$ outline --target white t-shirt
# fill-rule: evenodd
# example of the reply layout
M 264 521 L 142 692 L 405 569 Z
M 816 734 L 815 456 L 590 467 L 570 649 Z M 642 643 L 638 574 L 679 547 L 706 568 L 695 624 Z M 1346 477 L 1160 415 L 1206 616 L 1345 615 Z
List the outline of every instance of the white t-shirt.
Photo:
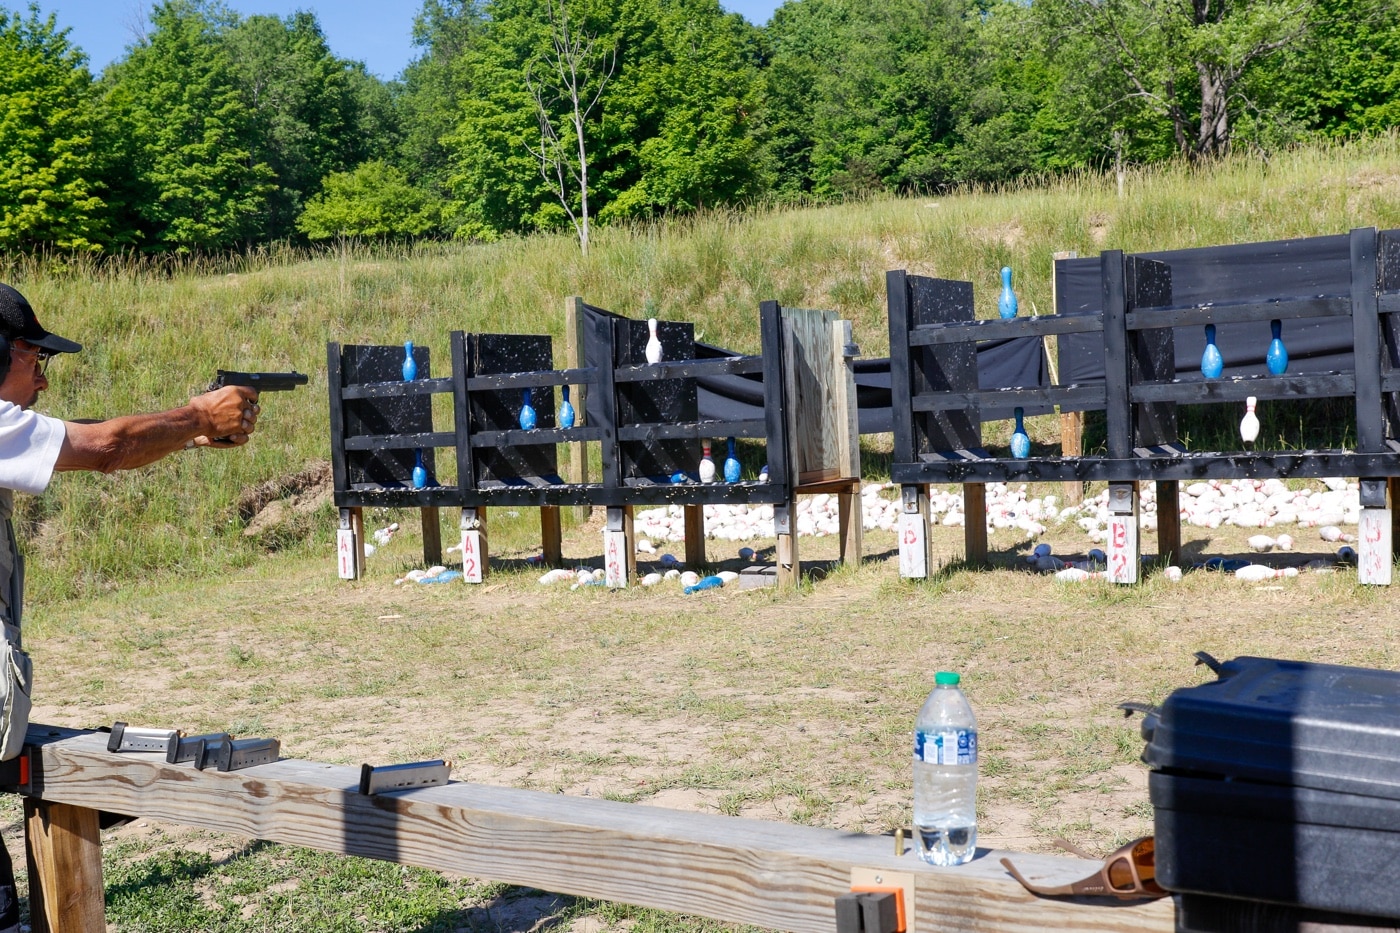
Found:
M 25 410 L 10 402 L 0 400 L 0 489 L 20 491 L 29 494 L 39 494 L 45 490 L 50 481 L 66 435 L 66 427 L 63 421 L 29 410 Z

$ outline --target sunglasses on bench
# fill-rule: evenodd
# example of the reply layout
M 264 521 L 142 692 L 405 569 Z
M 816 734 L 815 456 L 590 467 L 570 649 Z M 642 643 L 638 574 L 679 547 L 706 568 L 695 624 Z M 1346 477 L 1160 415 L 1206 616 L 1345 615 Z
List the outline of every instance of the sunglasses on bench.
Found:
M 1062 885 L 1037 885 L 1027 880 L 1006 857 L 1000 860 L 1003 867 L 1031 893 L 1046 896 L 1108 896 L 1124 899 L 1157 898 L 1170 894 L 1155 882 L 1155 839 L 1149 836 L 1138 839 L 1123 846 L 1105 858 L 1098 872 L 1086 879 Z M 1094 858 L 1064 841 L 1056 839 L 1056 845 L 1084 858 Z

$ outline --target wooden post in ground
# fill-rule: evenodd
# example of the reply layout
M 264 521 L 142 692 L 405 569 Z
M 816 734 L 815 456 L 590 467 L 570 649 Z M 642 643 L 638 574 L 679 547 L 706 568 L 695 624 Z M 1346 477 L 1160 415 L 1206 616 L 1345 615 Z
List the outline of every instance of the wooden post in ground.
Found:
M 24 804 L 30 896 L 31 930 L 35 933 L 105 933 L 104 896 L 98 810 L 26 798 Z
M 774 519 L 776 539 L 776 558 L 778 581 L 779 586 L 796 586 L 800 581 L 800 566 L 798 540 L 796 525 L 796 501 L 795 496 L 786 503 L 774 505 Z
M 683 509 L 685 549 L 685 561 L 688 568 L 694 569 L 706 563 L 705 529 L 703 505 L 685 505 Z
M 540 512 L 543 565 L 553 568 L 562 565 L 562 532 L 561 509 L 557 506 L 540 506 Z
M 1062 410 L 1059 415 L 1060 421 L 1062 457 L 1082 457 L 1082 441 L 1084 414 L 1080 411 L 1067 412 Z M 1083 482 L 1076 480 L 1063 482 L 1063 493 L 1066 503 L 1070 505 L 1080 505 L 1083 500 Z M 1056 314 L 1060 313 L 1054 266 L 1052 261 L 1051 285 L 1052 289 L 1052 311 Z M 1053 260 L 1060 260 L 1077 258 L 1077 250 L 1053 252 Z M 1054 348 L 1055 383 L 1060 384 L 1058 369 L 1058 340 L 1056 336 Z
M 565 298 L 565 369 L 580 369 L 583 364 L 585 321 L 583 298 L 576 296 Z M 566 480 L 572 484 L 582 485 L 588 483 L 587 446 L 583 441 L 569 444 L 569 461 L 566 473 Z M 570 386 L 572 397 L 571 402 L 575 410 L 575 427 L 583 427 L 587 422 L 587 384 Z M 586 522 L 591 514 L 591 505 L 578 505 L 574 507 L 574 518 L 580 523 Z M 612 361 L 603 361 L 607 366 Z
M 1158 552 L 1159 560 L 1168 566 L 1179 565 L 1181 554 L 1180 486 L 1179 481 L 1157 481 L 1156 486 Z
M 986 487 L 984 483 L 964 483 L 962 487 L 964 508 L 965 542 L 965 560 L 972 566 L 986 566 L 988 558 L 987 512 L 986 507 Z
M 443 552 L 441 538 L 440 511 L 438 507 L 425 507 L 420 510 L 423 544 L 424 564 L 429 567 L 441 565 Z
M 860 566 L 863 554 L 863 505 L 860 481 L 855 481 L 846 492 L 838 493 L 838 509 L 841 562 L 849 566 Z

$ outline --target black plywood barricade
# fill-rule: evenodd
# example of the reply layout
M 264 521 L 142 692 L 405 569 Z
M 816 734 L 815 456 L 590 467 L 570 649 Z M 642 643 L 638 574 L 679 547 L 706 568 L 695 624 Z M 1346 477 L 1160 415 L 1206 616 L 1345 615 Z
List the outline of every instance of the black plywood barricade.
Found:
M 455 487 L 443 485 L 437 469 L 436 447 L 456 447 L 456 432 L 434 432 L 431 394 L 453 391 L 452 379 L 432 378 L 430 349 L 419 345 L 411 349 L 418 376 L 411 382 L 403 380 L 405 346 L 344 345 L 329 343 L 327 353 L 333 479 L 337 507 L 457 505 Z M 412 477 L 417 457 L 421 455 L 429 482 L 422 488 L 413 488 Z

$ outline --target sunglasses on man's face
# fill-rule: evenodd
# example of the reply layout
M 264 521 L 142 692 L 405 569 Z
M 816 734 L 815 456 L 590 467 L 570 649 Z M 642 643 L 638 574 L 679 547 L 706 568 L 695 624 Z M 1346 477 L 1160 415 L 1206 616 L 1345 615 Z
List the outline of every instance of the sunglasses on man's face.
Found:
M 31 354 L 34 358 L 34 364 L 38 373 L 45 376 L 47 368 L 49 362 L 55 354 L 51 351 L 42 348 L 12 347 L 11 349 L 12 353 L 25 354 Z
M 1149 836 L 1128 843 L 1105 858 L 1099 871 L 1089 878 L 1063 885 L 1036 885 L 1027 880 L 1007 858 L 1001 858 L 1001 863 L 1029 892 L 1046 896 L 1110 896 L 1122 899 L 1157 898 L 1165 896 L 1169 893 L 1155 882 L 1155 840 Z M 1056 844 L 1082 857 L 1093 858 L 1062 840 L 1056 840 Z

